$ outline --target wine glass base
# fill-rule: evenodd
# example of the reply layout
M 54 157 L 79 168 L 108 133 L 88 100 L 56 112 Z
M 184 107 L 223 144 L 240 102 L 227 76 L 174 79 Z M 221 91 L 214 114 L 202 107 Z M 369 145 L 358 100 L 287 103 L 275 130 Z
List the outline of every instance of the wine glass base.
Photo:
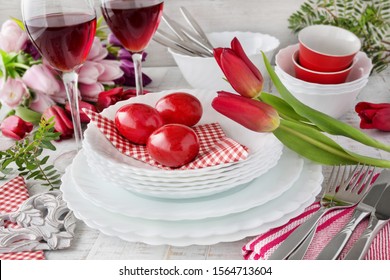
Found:
M 77 154 L 77 151 L 76 150 L 72 151 L 66 152 L 60 155 L 53 161 L 53 165 L 57 170 L 57 171 L 61 173 L 65 173 L 66 168 L 72 163 L 74 158 Z

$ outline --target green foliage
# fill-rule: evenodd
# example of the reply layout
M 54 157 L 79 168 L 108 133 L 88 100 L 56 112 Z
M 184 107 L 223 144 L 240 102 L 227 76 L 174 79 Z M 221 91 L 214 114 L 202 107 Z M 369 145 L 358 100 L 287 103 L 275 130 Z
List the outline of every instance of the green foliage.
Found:
M 317 24 L 327 24 L 341 27 L 351 31 L 359 37 L 362 41 L 362 50 L 372 59 L 374 67 L 374 71 L 379 72 L 384 70 L 390 62 L 390 1 L 378 0 L 308 0 L 294 13 L 289 18 L 289 27 L 295 34 L 307 26 Z
M 55 147 L 52 143 L 52 141 L 59 139 L 60 133 L 54 131 L 54 120 L 52 118 L 46 121 L 43 118 L 40 122 L 37 130 L 30 136 L 18 141 L 10 148 L 4 151 L 0 151 L 0 172 L 4 178 L 16 168 L 20 176 L 24 176 L 27 180 L 31 179 L 45 182 L 42 185 L 50 187 L 50 190 L 58 188 L 61 182 L 60 176 L 54 168 L 54 166 L 47 164 L 49 156 L 44 156 L 42 159 L 42 153 L 44 149 L 55 150 Z

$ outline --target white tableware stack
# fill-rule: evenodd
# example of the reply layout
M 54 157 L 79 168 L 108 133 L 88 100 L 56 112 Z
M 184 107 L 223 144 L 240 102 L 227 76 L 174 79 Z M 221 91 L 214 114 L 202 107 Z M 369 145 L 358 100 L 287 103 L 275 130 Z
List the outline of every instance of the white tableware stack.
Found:
M 315 197 L 320 191 L 323 177 L 320 166 L 304 160 L 296 154 L 283 148 L 282 144 L 270 133 L 255 133 L 244 128 L 214 111 L 210 104 L 216 93 L 208 90 L 181 90 L 197 96 L 205 111 L 199 124 L 218 122 L 228 137 L 232 138 L 249 149 L 249 155 L 246 160 L 197 169 L 186 170 L 172 169 L 168 170 L 156 168 L 121 154 L 92 123 L 87 128 L 82 149 L 63 177 L 62 190 L 66 201 L 77 217 L 93 228 L 97 229 L 106 234 L 118 237 L 128 241 L 141 242 L 157 245 L 166 244 L 180 246 L 186 246 L 194 244 L 212 244 L 220 242 L 237 240 L 264 232 L 269 229 L 283 224 L 293 217 L 302 212 L 304 208 L 314 201 Z M 165 91 L 137 97 L 114 105 L 102 112 L 104 116 L 112 119 L 118 109 L 125 104 L 140 102 L 153 105 L 163 96 L 173 91 Z

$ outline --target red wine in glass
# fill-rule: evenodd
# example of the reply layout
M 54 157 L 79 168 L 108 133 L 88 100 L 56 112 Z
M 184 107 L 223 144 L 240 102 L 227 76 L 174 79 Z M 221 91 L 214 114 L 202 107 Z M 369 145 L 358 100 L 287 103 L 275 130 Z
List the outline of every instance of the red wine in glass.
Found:
M 33 18 L 25 21 L 24 23 L 32 41 L 42 55 L 49 63 L 53 67 L 60 71 L 65 72 L 73 70 L 81 65 L 86 59 L 94 39 L 96 26 L 96 18 L 90 14 L 68 13 L 69 14 L 54 13 Z
M 102 7 L 102 12 L 105 19 L 112 32 L 120 41 L 126 49 L 132 52 L 142 52 L 147 46 L 155 32 L 159 24 L 163 8 L 163 2 L 155 4 L 157 1 L 138 1 L 119 1 L 107 2 L 105 6 Z
M 142 84 L 141 61 L 142 53 L 152 38 L 159 25 L 161 19 L 163 8 L 163 1 L 159 0 L 102 0 L 102 6 L 101 10 L 107 24 L 113 33 L 127 50 L 131 52 L 135 66 L 137 92 L 137 96 L 143 93 Z

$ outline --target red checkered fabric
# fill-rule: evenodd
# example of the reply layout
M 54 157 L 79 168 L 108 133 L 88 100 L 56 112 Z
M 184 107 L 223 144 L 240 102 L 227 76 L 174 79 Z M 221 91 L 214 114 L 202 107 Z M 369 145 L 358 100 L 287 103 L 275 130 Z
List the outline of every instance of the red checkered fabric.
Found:
M 23 177 L 18 176 L 0 187 L 0 214 L 8 213 L 17 211 L 22 203 L 29 198 L 29 195 Z M 44 252 L 42 251 L 34 251 L 32 252 L 4 253 L 0 253 L 0 260 L 41 260 L 45 259 Z M 4 223 L 4 227 L 8 227 L 17 228 L 19 225 L 7 221 Z
M 195 169 L 213 166 L 220 164 L 236 162 L 247 158 L 248 154 L 248 149 L 235 141 L 227 137 L 218 123 L 212 123 L 210 124 L 200 125 L 193 128 L 196 134 L 198 135 L 200 144 L 200 152 L 195 160 L 179 168 L 180 169 Z M 84 110 L 84 111 L 92 121 L 112 144 L 119 151 L 123 154 L 157 167 L 164 169 L 169 169 L 169 168 L 158 163 L 148 154 L 145 146 L 133 144 L 124 137 L 120 135 L 113 121 L 95 112 L 88 110 Z

